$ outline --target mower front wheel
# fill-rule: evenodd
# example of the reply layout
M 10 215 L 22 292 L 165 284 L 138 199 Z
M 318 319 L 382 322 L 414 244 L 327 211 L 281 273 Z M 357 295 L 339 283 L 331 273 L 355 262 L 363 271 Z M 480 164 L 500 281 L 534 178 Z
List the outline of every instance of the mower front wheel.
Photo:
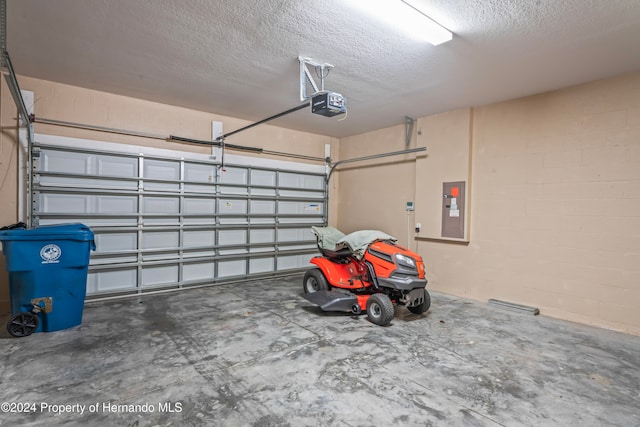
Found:
M 391 322 L 394 316 L 394 308 L 393 304 L 387 295 L 381 293 L 377 293 L 370 296 L 366 305 L 367 315 L 370 321 L 375 324 L 381 326 L 386 326 Z
M 312 293 L 320 291 L 329 291 L 329 285 L 326 279 L 320 269 L 315 268 L 315 269 L 308 270 L 305 274 L 303 281 L 303 287 L 304 293 Z
M 422 303 L 416 306 L 411 307 L 407 307 L 408 309 L 411 313 L 419 315 L 425 313 L 430 307 L 431 301 L 429 292 L 425 289 L 424 292 L 424 298 Z

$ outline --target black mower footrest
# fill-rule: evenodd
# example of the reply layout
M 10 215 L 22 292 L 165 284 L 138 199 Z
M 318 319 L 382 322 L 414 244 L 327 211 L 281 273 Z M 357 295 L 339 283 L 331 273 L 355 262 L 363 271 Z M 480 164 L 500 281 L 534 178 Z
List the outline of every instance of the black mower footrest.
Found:
M 321 309 L 325 311 L 334 311 L 351 312 L 354 305 L 357 305 L 357 299 L 355 295 L 343 292 L 329 291 L 318 291 L 315 292 L 303 294 L 304 298 L 316 305 L 320 306 Z

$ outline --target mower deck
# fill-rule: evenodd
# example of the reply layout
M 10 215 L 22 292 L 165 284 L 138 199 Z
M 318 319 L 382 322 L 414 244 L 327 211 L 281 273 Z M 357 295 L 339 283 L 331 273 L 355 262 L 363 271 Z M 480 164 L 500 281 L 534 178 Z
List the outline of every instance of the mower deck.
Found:
M 302 295 L 305 299 L 318 306 L 324 311 L 331 311 L 352 312 L 354 306 L 358 304 L 357 298 L 354 294 L 337 291 L 318 291 L 311 293 L 306 293 Z

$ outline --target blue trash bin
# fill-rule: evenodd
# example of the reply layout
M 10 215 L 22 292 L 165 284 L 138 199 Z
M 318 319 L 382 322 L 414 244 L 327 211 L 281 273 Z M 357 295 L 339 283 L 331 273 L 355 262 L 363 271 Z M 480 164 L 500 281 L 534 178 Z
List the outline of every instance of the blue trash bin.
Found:
M 6 268 L 9 274 L 11 310 L 14 317 L 22 313 L 35 312 L 38 318 L 34 320 L 38 327 L 24 335 L 39 331 L 49 332 L 65 329 L 81 324 L 86 291 L 86 285 L 90 251 L 95 249 L 94 234 L 87 225 L 78 224 L 70 224 L 43 226 L 32 229 L 17 229 L 0 231 L 0 239 L 6 260 Z

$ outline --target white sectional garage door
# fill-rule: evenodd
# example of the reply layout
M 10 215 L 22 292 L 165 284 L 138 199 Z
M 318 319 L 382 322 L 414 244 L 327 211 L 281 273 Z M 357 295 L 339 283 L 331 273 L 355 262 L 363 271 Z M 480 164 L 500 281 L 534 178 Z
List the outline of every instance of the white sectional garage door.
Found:
M 79 222 L 89 225 L 96 235 L 97 252 L 92 253 L 87 288 L 88 296 L 99 296 L 202 285 L 238 279 L 288 273 L 306 266 L 316 250 L 315 239 L 309 227 L 325 223 L 326 191 L 323 166 L 226 155 L 223 170 L 212 156 L 37 134 L 33 152 L 32 220 L 34 225 Z

